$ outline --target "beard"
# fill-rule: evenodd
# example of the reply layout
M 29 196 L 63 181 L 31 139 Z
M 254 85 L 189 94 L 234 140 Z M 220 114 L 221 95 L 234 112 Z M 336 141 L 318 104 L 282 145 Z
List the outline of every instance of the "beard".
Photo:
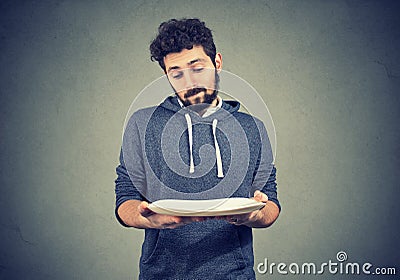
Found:
M 193 88 L 187 91 L 184 95 L 184 100 L 180 99 L 174 88 L 175 93 L 177 96 L 181 101 L 185 107 L 191 106 L 191 109 L 197 111 L 201 111 L 209 107 L 212 103 L 216 99 L 218 95 L 219 81 L 220 79 L 216 69 L 215 70 L 215 82 L 213 91 L 211 94 L 207 93 L 207 88 L 203 87 L 199 87 Z M 204 91 L 203 100 L 200 96 L 195 98 L 193 101 L 189 101 L 189 98 L 196 95 Z
M 206 88 L 198 87 L 199 88 L 194 88 L 190 90 L 184 95 L 185 99 L 181 100 L 184 106 L 195 106 L 200 108 L 201 107 L 205 108 L 210 106 L 215 99 L 217 98 L 218 92 L 218 91 L 214 89 L 212 93 L 210 94 L 207 93 L 207 89 Z M 195 98 L 192 102 L 187 99 L 202 92 L 204 92 L 203 101 L 200 96 Z

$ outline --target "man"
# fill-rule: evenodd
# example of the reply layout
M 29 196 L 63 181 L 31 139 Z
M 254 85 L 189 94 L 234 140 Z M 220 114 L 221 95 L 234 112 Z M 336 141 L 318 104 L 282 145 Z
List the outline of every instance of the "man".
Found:
M 126 127 L 123 146 L 117 171 L 116 188 L 116 217 L 124 226 L 145 229 L 145 235 L 140 262 L 140 279 L 255 279 L 252 237 L 252 228 L 261 228 L 270 226 L 278 217 L 280 210 L 275 181 L 276 170 L 271 160 L 263 155 L 269 146 L 265 128 L 261 121 L 238 111 L 240 104 L 234 101 L 223 101 L 218 95 L 219 72 L 222 68 L 222 56 L 216 50 L 210 29 L 197 19 L 171 20 L 160 25 L 158 35 L 151 44 L 150 48 L 152 59 L 159 63 L 175 93 L 157 107 L 144 109 L 134 113 Z M 234 164 L 234 154 L 230 149 L 234 144 L 237 133 L 235 124 L 239 124 L 244 133 L 248 146 L 242 148 L 249 153 L 247 160 L 242 160 L 244 175 L 230 194 L 234 197 L 251 197 L 257 201 L 265 202 L 265 206 L 261 209 L 250 213 L 230 216 L 207 217 L 182 217 L 158 214 L 151 211 L 147 206 L 157 198 L 171 198 L 171 193 L 178 193 L 190 199 L 196 198 L 199 193 L 206 193 L 223 181 Z M 168 122 L 175 117 L 185 131 L 178 140 L 178 156 L 185 164 L 178 174 L 168 165 L 160 147 Z M 204 145 L 214 146 L 214 153 L 202 153 L 200 148 Z M 212 167 L 200 174 L 203 162 L 213 162 Z M 233 130 L 233 136 L 224 137 L 223 131 Z M 221 197 L 227 196 L 224 188 L 220 193 Z M 254 193 L 250 193 L 254 188 L 258 189 Z

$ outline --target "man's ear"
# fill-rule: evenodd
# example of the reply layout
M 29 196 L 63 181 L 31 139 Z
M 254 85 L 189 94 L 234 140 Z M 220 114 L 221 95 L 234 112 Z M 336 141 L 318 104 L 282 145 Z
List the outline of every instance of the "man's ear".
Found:
M 216 69 L 218 73 L 222 70 L 222 57 L 221 53 L 216 53 L 215 60 Z

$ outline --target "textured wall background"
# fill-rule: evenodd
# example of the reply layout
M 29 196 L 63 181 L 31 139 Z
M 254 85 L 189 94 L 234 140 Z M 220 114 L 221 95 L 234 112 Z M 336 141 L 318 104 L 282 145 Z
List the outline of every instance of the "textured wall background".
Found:
M 292 263 L 336 261 L 336 252 L 343 250 L 347 252 L 350 261 L 362 263 L 368 261 L 377 266 L 395 266 L 400 275 L 399 199 L 400 133 L 398 122 L 400 115 L 400 6 L 388 1 L 223 1 L 69 1 L 0 1 L 0 83 L 1 87 L 0 134 L 1 173 L 0 220 L 0 279 L 130 279 L 137 277 L 142 231 L 120 227 L 114 219 L 114 181 L 124 118 L 130 103 L 142 88 L 162 74 L 158 65 L 149 61 L 148 45 L 161 22 L 172 17 L 200 17 L 213 29 L 217 47 L 224 57 L 224 68 L 244 78 L 258 90 L 268 105 L 276 125 L 278 146 L 277 154 L 278 182 L 283 211 L 277 223 L 268 230 L 255 230 L 255 263 L 264 261 Z M 305 276 L 275 275 L 259 275 L 259 279 L 345 279 L 344 275 Z

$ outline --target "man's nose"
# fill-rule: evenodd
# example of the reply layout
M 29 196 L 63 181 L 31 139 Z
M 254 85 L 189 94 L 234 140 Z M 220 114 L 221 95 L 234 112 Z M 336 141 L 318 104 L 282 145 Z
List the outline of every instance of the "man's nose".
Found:
M 194 78 L 193 73 L 189 70 L 191 69 L 186 69 L 186 71 L 184 71 L 184 79 L 185 85 L 184 83 L 185 90 L 192 89 L 190 88 L 195 88 L 197 85 L 196 79 Z

